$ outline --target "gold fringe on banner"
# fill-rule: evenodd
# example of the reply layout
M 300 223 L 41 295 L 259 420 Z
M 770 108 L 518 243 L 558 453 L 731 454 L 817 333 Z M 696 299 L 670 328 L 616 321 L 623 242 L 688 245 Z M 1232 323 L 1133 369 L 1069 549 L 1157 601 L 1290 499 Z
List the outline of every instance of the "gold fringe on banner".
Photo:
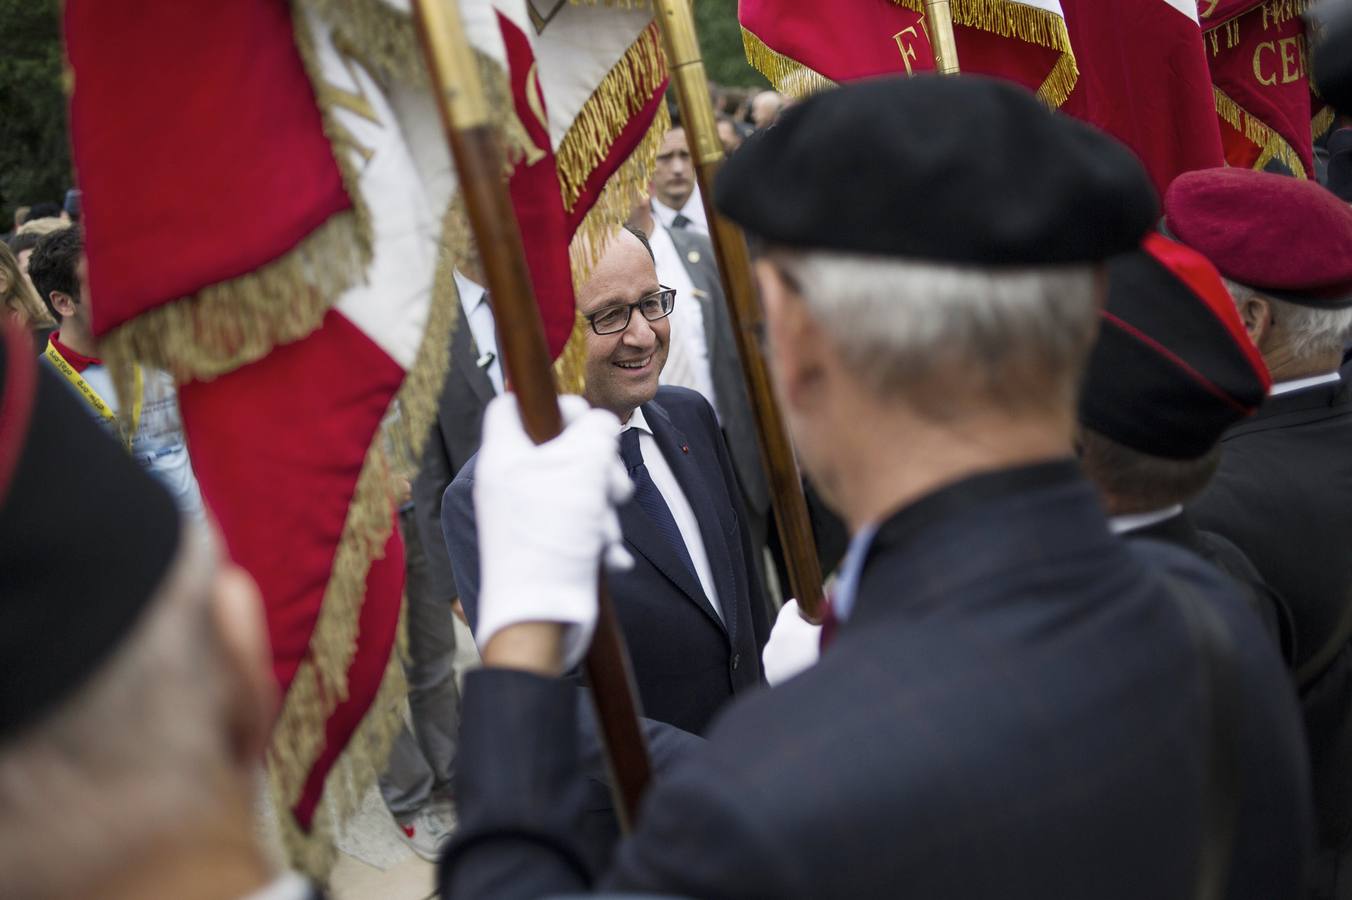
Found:
M 307 0 L 308 4 L 332 26 L 335 42 L 341 43 L 372 72 L 406 84 L 425 86 L 429 84 L 421 49 L 411 15 L 393 7 L 383 0 Z
M 1326 105 L 1312 118 L 1312 140 L 1316 140 L 1324 134 L 1332 125 L 1336 117 L 1336 113 L 1332 106 Z
M 776 90 L 786 95 L 800 99 L 815 93 L 836 87 L 836 83 L 804 65 L 770 48 L 759 37 L 745 28 L 741 28 L 745 53 L 749 63 L 769 80 Z
M 553 372 L 557 391 L 562 394 L 583 394 L 586 386 L 585 368 L 586 360 L 585 342 L 590 328 L 588 321 L 579 313 L 576 318 L 574 328 L 565 346 L 553 367 Z
M 407 689 L 402 662 L 402 649 L 406 643 L 406 622 L 402 612 L 397 643 L 400 652 L 392 652 L 376 695 L 362 721 L 326 777 L 321 797 L 308 832 L 299 826 L 286 799 L 291 792 L 279 780 L 279 771 L 269 765 L 269 792 L 278 822 L 282 845 L 291 866 L 320 884 L 325 884 L 336 857 L 336 839 L 341 829 L 358 807 L 386 758 L 393 743 L 404 723 L 403 704 Z
M 575 206 L 588 178 L 608 156 L 616 140 L 624 129 L 651 99 L 667 77 L 666 60 L 661 48 L 657 24 L 649 24 L 607 74 L 586 102 L 563 138 L 556 152 L 557 169 L 566 210 L 571 211 Z
M 656 157 L 666 133 L 672 126 L 669 112 L 664 102 L 659 106 L 649 129 L 630 155 L 611 176 L 575 232 L 570 247 L 571 266 L 575 291 L 585 282 L 615 230 L 629 219 L 635 207 L 646 195 L 655 165 Z
M 1252 168 L 1262 170 L 1273 159 L 1280 161 L 1298 178 L 1305 179 L 1309 176 L 1298 153 L 1282 136 L 1265 123 L 1246 111 L 1220 89 L 1213 86 L 1216 110 L 1219 117 L 1245 136 L 1253 144 L 1261 148 L 1261 153 Z
M 1037 92 L 1044 103 L 1053 108 L 1058 107 L 1068 98 L 1078 80 L 1079 72 L 1065 23 L 1061 16 L 1043 9 L 1025 5 L 1014 0 L 952 0 L 951 7 L 954 24 L 978 29 L 1008 38 L 1014 38 L 1058 51 L 1062 55 Z M 892 0 L 898 4 L 915 12 L 924 13 L 924 0 Z
M 1308 0 L 1262 0 L 1207 28 L 1204 33 L 1210 40 L 1213 57 L 1220 52 L 1220 33 L 1224 30 L 1225 47 L 1230 50 L 1238 46 L 1242 37 L 1240 25 L 1242 19 L 1252 13 L 1261 11 L 1262 27 L 1265 31 L 1272 27 L 1304 15 L 1309 6 Z

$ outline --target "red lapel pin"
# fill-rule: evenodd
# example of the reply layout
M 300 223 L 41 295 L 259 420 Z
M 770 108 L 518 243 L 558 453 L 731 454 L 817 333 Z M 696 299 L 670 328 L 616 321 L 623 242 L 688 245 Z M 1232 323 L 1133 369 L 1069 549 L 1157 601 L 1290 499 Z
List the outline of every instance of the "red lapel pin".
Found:
M 688 454 L 689 452 L 689 448 L 688 444 L 682 443 L 681 448 L 682 452 Z

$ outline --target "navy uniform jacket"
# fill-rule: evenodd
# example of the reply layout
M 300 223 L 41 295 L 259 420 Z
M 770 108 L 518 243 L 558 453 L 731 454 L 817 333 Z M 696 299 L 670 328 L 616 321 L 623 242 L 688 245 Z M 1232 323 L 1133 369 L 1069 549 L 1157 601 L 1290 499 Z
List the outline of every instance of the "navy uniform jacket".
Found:
M 631 659 L 644 716 L 701 735 L 716 712 L 735 695 L 763 684 L 760 652 L 769 636 L 769 615 L 731 461 L 711 407 L 699 393 L 680 387 L 661 387 L 654 400 L 641 407 L 655 439 L 697 517 L 724 616 L 714 611 L 697 578 L 633 500 L 619 510 L 625 544 L 636 562 L 632 570 L 608 574 L 608 584 Z M 472 494 L 475 460 L 471 460 L 448 488 L 443 503 L 443 527 L 463 607 L 472 626 L 477 626 L 479 563 Z
M 1270 397 L 1254 416 L 1231 429 L 1224 437 L 1222 463 L 1208 490 L 1190 507 L 1198 526 L 1221 534 L 1237 544 L 1290 607 L 1296 630 L 1296 669 L 1301 685 L 1301 700 L 1309 739 L 1320 849 L 1315 896 L 1352 897 L 1352 651 L 1346 626 L 1352 607 L 1352 387 L 1345 381 Z
M 1235 747 L 1242 786 L 1229 897 L 1274 900 L 1301 897 L 1310 829 L 1305 755 L 1296 703 L 1281 663 L 1255 615 L 1210 566 L 1175 548 L 1153 543 L 1127 544 L 1110 535 L 1093 491 L 1066 461 L 976 476 L 933 493 L 884 522 L 866 559 L 855 609 L 817 665 L 781 686 L 742 699 L 720 717 L 704 745 L 651 789 L 637 830 L 620 845 L 611 868 L 593 882 L 571 846 L 577 773 L 566 735 L 573 695 L 563 681 L 500 669 L 471 673 L 466 693 L 457 797 L 461 825 L 440 863 L 443 897 L 538 897 L 592 886 L 694 897 L 1188 900 L 1200 838 L 1205 734 L 1200 662 L 1179 608 L 1155 569 L 1162 567 L 1212 601 L 1231 633 L 1246 712 Z

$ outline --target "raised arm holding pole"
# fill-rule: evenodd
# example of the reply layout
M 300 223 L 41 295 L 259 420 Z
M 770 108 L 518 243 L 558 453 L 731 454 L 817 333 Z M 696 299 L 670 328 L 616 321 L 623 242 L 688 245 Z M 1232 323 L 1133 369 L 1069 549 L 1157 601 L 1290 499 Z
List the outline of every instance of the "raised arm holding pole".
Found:
M 762 458 L 770 484 L 771 498 L 789 575 L 790 589 L 806 617 L 819 621 L 822 609 L 822 576 L 798 469 L 756 336 L 761 319 L 746 242 L 740 228 L 717 213 L 713 203 L 714 179 L 723 161 L 723 151 L 716 127 L 704 69 L 688 0 L 655 0 L 667 57 L 696 171 L 743 370 L 755 416 Z
M 504 156 L 491 120 L 471 47 L 467 41 L 456 0 L 415 0 L 413 6 L 419 34 L 470 220 L 483 261 L 488 288 L 493 297 L 498 342 L 505 372 L 517 400 L 525 431 L 538 444 L 557 436 L 563 429 L 543 326 L 530 280 L 520 233 L 502 172 Z M 647 747 L 638 723 L 634 686 L 627 653 L 604 581 L 598 581 L 598 620 L 586 664 L 616 795 L 616 811 L 625 829 L 635 820 L 640 799 L 651 775 Z

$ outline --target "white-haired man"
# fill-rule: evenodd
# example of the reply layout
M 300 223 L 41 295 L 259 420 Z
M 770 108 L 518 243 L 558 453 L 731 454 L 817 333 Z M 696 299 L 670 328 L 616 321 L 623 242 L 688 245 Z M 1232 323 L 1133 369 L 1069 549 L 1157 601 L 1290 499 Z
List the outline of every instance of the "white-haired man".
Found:
M 740 699 L 715 722 L 707 743 L 651 786 L 639 823 L 598 881 L 608 890 L 700 897 L 1127 898 L 1300 897 L 1310 821 L 1298 715 L 1279 659 L 1256 618 L 1213 569 L 1181 549 L 1118 542 L 1072 457 L 1077 385 L 1095 332 L 1101 260 L 1137 246 L 1158 209 L 1143 170 L 1124 147 L 1074 121 L 1049 115 L 1028 92 L 988 79 L 935 77 L 858 82 L 809 99 L 729 160 L 718 184 L 718 206 L 766 246 L 756 268 L 765 307 L 770 368 L 804 468 L 856 535 L 836 590 L 834 638 L 815 667 L 778 687 Z M 623 475 L 614 471 L 615 424 L 600 413 L 582 414 L 559 440 L 536 448 L 525 438 L 509 400 L 489 409 L 476 495 L 485 578 L 480 603 L 506 625 L 484 644 L 485 668 L 467 684 L 461 777 L 477 789 L 441 862 L 444 896 L 552 897 L 590 884 L 570 841 L 579 773 L 568 736 L 573 696 L 557 677 L 591 620 L 595 561 L 611 543 Z
M 0 620 L 0 888 L 5 900 L 78 897 L 302 900 L 319 896 L 310 884 L 294 874 L 275 879 L 256 834 L 256 779 L 276 704 L 262 609 L 254 582 L 238 569 L 221 562 L 204 526 L 183 522 L 168 492 L 135 464 L 51 371 L 34 359 L 28 335 L 0 326 Z
M 1338 373 L 1344 345 L 1352 332 L 1352 209 L 1315 183 L 1242 169 L 1214 169 L 1179 176 L 1166 194 L 1166 228 L 1210 259 L 1226 279 L 1246 330 L 1270 371 L 1273 383 L 1269 397 L 1253 418 L 1232 428 L 1222 440 L 1223 459 L 1210 487 L 1189 507 L 1199 526 L 1230 539 L 1253 561 L 1265 581 L 1282 596 L 1294 617 L 1296 674 L 1309 739 L 1319 836 L 1313 897 L 1344 897 L 1352 886 L 1352 681 L 1352 391 Z

